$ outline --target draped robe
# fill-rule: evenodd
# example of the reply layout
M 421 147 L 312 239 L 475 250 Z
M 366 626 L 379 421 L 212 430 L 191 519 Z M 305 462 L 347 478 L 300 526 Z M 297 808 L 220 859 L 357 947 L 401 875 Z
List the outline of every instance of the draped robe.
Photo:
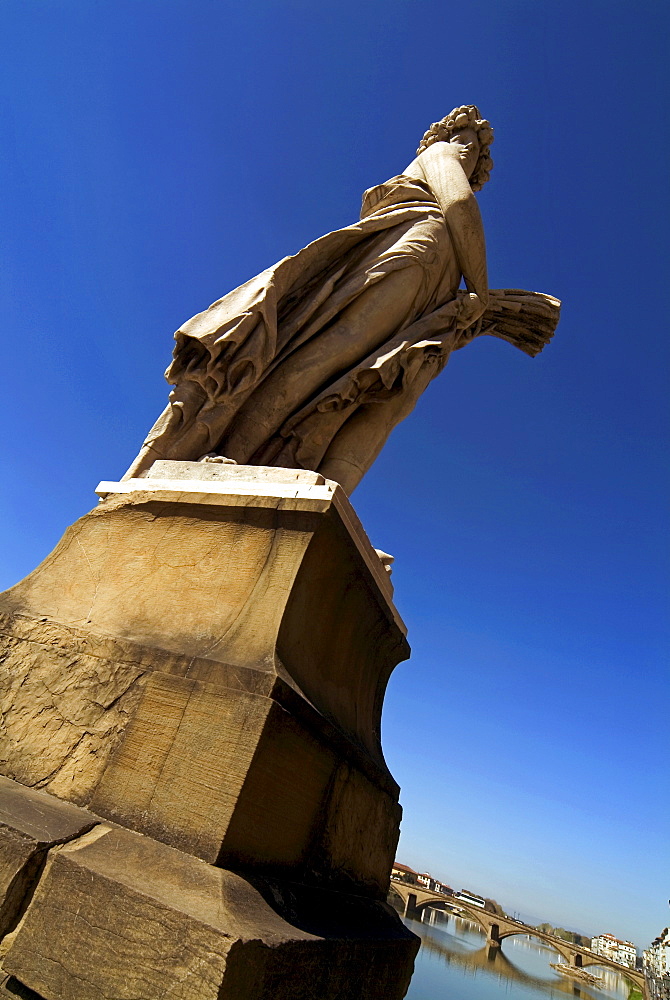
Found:
M 450 354 L 481 330 L 459 330 L 456 319 L 461 271 L 445 216 L 427 182 L 401 174 L 365 192 L 360 222 L 330 233 L 257 275 L 191 319 L 176 334 L 175 356 L 165 376 L 174 387 L 168 406 L 152 429 L 126 477 L 143 475 L 156 459 L 196 460 L 214 452 L 238 463 L 312 469 L 339 481 L 350 493 L 382 447 L 392 428 L 409 413 L 430 380 L 442 370 Z M 357 298 L 394 272 L 417 264 L 422 271 L 418 289 L 412 280 L 403 319 L 382 343 L 370 343 L 365 330 L 357 331 L 357 360 L 338 368 L 339 348 L 328 331 Z M 292 400 L 282 411 L 280 399 L 273 402 L 273 422 L 266 428 L 258 401 L 263 383 L 297 351 L 317 338 L 332 355 L 332 374 L 325 382 L 308 367 L 299 372 L 299 404 Z

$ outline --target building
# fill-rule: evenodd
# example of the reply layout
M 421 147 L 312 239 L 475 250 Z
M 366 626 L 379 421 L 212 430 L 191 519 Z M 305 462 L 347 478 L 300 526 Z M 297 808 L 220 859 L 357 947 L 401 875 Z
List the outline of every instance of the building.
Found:
M 631 942 L 625 941 L 619 941 L 619 957 L 618 961 L 629 968 L 634 969 L 637 967 L 637 952 L 635 947 Z
M 649 995 L 655 1000 L 670 1000 L 670 930 L 666 927 L 643 953 L 643 965 L 647 982 Z
M 454 891 L 451 887 L 444 883 L 434 879 L 433 888 L 434 891 L 446 895 L 454 895 Z
M 407 866 L 396 861 L 392 868 L 391 877 L 398 880 L 411 884 L 418 885 L 427 890 L 447 895 L 453 895 L 454 891 L 450 886 L 436 879 L 428 873 L 419 873 Z
M 391 877 L 407 883 L 417 885 L 419 876 L 417 872 L 409 867 L 398 862 L 394 862 L 391 873 Z
M 637 955 L 635 946 L 632 942 L 620 940 L 611 934 L 602 934 L 591 939 L 591 951 L 628 968 L 635 969 L 636 965 Z
M 446 895 L 453 895 L 454 891 L 453 889 L 441 881 L 436 879 L 428 873 L 422 873 L 417 876 L 418 882 L 427 890 Z

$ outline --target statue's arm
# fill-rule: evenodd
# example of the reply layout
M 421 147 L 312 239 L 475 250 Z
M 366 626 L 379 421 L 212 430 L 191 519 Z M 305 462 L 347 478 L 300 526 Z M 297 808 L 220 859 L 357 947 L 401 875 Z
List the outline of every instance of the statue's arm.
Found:
M 479 303 L 473 303 L 477 313 L 474 319 L 485 310 L 489 298 L 484 231 L 478 204 L 459 159 L 459 149 L 457 145 L 444 142 L 435 142 L 419 155 L 410 167 L 411 172 L 418 167 L 434 194 L 443 212 L 450 234 L 467 289 L 478 297 Z

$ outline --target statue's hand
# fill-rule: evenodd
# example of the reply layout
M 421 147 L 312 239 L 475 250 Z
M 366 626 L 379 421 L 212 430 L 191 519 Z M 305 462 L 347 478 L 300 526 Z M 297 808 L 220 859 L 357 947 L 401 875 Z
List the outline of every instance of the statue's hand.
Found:
M 476 148 L 475 144 L 471 142 L 464 144 L 452 139 L 450 142 L 444 144 L 448 153 L 449 153 L 462 163 L 466 162 L 472 155 Z
M 466 329 L 474 324 L 483 314 L 487 308 L 488 302 L 483 300 L 480 296 L 474 293 L 459 291 L 457 294 L 457 310 L 455 320 L 457 329 Z
M 466 146 L 455 140 L 443 143 L 436 145 L 436 151 L 441 155 L 450 155 L 457 159 L 462 159 L 468 149 L 470 144 Z

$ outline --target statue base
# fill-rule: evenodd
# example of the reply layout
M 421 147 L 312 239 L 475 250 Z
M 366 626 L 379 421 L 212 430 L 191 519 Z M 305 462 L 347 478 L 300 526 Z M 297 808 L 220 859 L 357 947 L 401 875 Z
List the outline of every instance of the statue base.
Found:
M 408 986 L 417 944 L 387 905 L 355 895 L 311 888 L 284 880 L 249 877 L 216 867 L 153 839 L 105 822 L 87 811 L 4 778 L 0 780 L 0 888 L 5 898 L 3 931 L 11 928 L 0 945 L 0 968 L 9 978 L 0 994 L 34 1000 L 91 1000 L 109 996 L 119 1000 L 159 1000 L 167 996 L 187 1000 L 346 1000 L 401 999 Z
M 409 654 L 403 626 L 392 604 L 390 580 L 341 488 L 312 472 L 183 462 L 156 462 L 145 478 L 99 485 L 100 505 L 70 528 L 59 545 L 35 572 L 0 598 L 4 730 L 0 747 L 0 894 L 3 969 L 45 1000 L 171 996 L 185 998 L 403 997 L 418 942 L 384 903 L 399 830 L 398 787 L 385 765 L 378 735 L 384 690 L 392 668 Z M 35 830 L 41 815 L 53 817 L 54 829 Z

